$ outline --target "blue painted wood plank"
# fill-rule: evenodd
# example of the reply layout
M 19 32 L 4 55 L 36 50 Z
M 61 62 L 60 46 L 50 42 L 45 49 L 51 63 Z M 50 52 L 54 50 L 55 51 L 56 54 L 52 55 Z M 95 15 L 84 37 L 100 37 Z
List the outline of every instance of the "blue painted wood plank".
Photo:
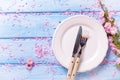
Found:
M 45 13 L 44 15 L 42 14 L 37 13 L 31 14 L 9 14 L 3 15 L 5 14 L 0 14 L 0 38 L 11 37 L 52 37 L 55 30 L 58 24 L 65 19 L 71 16 L 76 15 L 81 15 L 81 14 L 90 16 L 98 20 L 99 20 L 99 12 L 86 12 L 82 13 L 72 12 L 67 12 L 65 13 L 53 13 L 49 14 Z M 119 19 L 120 12 L 116 13 L 118 14 L 112 15 L 115 17 L 118 24 L 119 26 L 120 17 Z
M 18 39 L 20 40 L 15 39 L 17 40 L 8 39 L 10 40 L 0 39 L 0 64 L 8 63 L 15 64 L 25 64 L 27 60 L 28 59 L 30 58 L 34 60 L 35 63 L 46 64 L 59 64 L 54 55 L 52 51 L 51 44 L 51 38 L 42 38 L 38 39 L 34 38 L 36 39 L 20 39 L 22 40 Z
M 48 12 L 53 11 L 51 12 L 69 11 L 90 11 L 92 10 L 97 11 L 102 9 L 98 8 L 97 4 L 97 0 L 76 0 L 72 1 L 70 0 L 1 0 L 0 7 L 0 12 L 46 12 L 46 11 Z M 112 0 L 110 1 L 106 0 L 101 1 L 104 3 L 109 10 L 115 10 L 120 11 L 119 6 L 120 8 L 120 5 L 116 5 L 116 4 L 120 4 L 120 1 L 118 0 Z
M 33 68 L 31 71 L 27 70 L 25 66 L 26 65 L 13 65 L 7 64 L 9 65 L 0 65 L 0 78 L 3 80 L 53 80 L 54 78 L 52 77 L 56 74 L 60 76 L 59 77 L 61 76 L 61 79 L 65 79 L 65 75 L 66 71 L 65 70 L 61 70 L 64 68 L 60 66 L 56 66 L 42 65 L 38 65 L 34 67 Z
M 76 11 L 85 10 L 89 10 L 90 8 L 94 10 L 98 10 L 99 9 L 93 6 L 95 2 L 93 1 L 95 0 L 88 0 L 90 1 L 86 0 L 73 0 L 75 1 L 67 0 L 2 0 L 2 2 L 0 4 L 0 12 L 42 12 L 40 11 L 44 12 L 48 11 L 46 12 L 55 11 L 55 12 L 58 11 L 56 12 L 61 11 Z
M 55 57 L 54 52 L 53 54 L 51 43 L 52 45 L 52 38 L 42 38 L 38 39 L 34 38 L 36 39 L 17 39 L 19 40 L 15 39 L 17 40 L 11 39 L 0 39 L 0 64 L 8 64 L 6 63 L 13 64 L 25 64 L 27 60 L 27 59 L 32 58 L 35 63 L 44 64 L 51 64 L 60 65 L 56 58 Z M 106 57 L 104 62 L 102 63 L 103 65 L 105 61 L 113 62 L 117 60 L 115 59 L 118 58 L 114 55 L 115 54 L 109 51 L 109 54 L 107 54 L 107 57 Z
M 53 54 L 51 47 L 51 41 L 54 31 L 59 23 L 60 22 L 64 19 L 74 15 L 83 14 L 91 16 L 99 20 L 98 17 L 98 13 L 100 12 L 93 12 L 96 11 L 100 11 L 100 8 L 94 6 L 97 6 L 93 4 L 97 3 L 93 0 L 73 0 L 75 1 L 67 0 L 38 0 L 29 1 L 27 0 L 2 0 L 0 7 L 0 12 L 3 12 L 3 13 L 0 14 L 0 62 L 0 79 L 5 80 L 65 80 L 67 70 L 61 66 L 60 65 Z M 120 74 L 119 70 L 115 67 L 113 62 L 116 60 L 116 56 L 111 53 L 108 55 L 100 66 L 93 70 L 88 72 L 78 74 L 76 80 L 119 80 L 120 78 L 119 74 Z M 119 11 L 119 5 L 115 5 L 120 3 L 118 0 L 113 0 L 109 1 L 105 0 L 104 2 L 110 11 L 111 10 L 115 10 Z M 31 71 L 26 70 L 25 65 L 26 61 L 28 58 L 32 58 L 35 62 L 35 63 L 39 63 L 39 65 L 34 67 Z M 119 25 L 120 18 L 119 17 L 119 13 L 113 16 L 115 17 L 118 24 Z M 37 56 L 36 51 L 41 53 L 43 53 Z M 39 39 L 35 37 L 44 37 Z M 8 14 L 4 13 L 4 12 L 9 12 Z M 85 11 L 92 11 L 90 12 L 84 12 Z M 22 13 L 17 13 L 15 12 L 20 12 Z M 34 38 L 32 39 L 27 39 L 29 38 Z M 81 12 L 76 12 L 76 11 L 80 11 Z M 82 10 L 84 13 L 81 13 Z M 61 12 L 64 11 L 66 12 Z M 48 13 L 43 13 L 46 12 Z M 20 38 L 15 38 L 18 37 Z
M 25 66 L 26 65 L 13 65 L 7 64 L 9 65 L 0 65 L 0 78 L 3 80 L 66 80 L 66 76 L 67 70 L 61 66 L 51 65 L 42 65 L 44 64 L 40 65 L 40 64 L 34 67 L 33 68 L 31 71 L 27 70 Z M 92 80 L 119 80 L 120 78 L 119 74 L 120 74 L 119 70 L 114 66 L 112 65 L 104 65 L 97 67 L 98 68 L 92 70 L 88 72 L 80 73 L 77 74 L 76 80 L 89 80 L 87 79 Z
M 6 15 L 0 15 L 0 31 L 1 29 L 0 33 L 0 37 L 42 37 L 42 36 L 44 37 L 51 36 L 51 32 L 52 34 L 54 31 L 53 27 L 57 24 L 59 19 L 55 19 L 55 16 L 53 15 L 51 16 L 47 15 L 31 14 L 10 14 Z M 49 21 L 50 23 L 47 22 Z
M 76 80 L 89 80 L 87 79 L 92 80 L 119 80 L 120 76 L 119 75 L 120 73 L 118 69 L 113 65 L 104 65 L 97 67 L 97 68 L 92 70 L 88 72 L 83 73 L 79 73 L 76 78 Z

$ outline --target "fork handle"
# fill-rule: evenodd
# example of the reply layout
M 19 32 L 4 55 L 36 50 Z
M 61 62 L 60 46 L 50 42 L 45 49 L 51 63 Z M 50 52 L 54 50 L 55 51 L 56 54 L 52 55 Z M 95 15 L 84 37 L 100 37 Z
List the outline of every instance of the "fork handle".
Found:
M 74 79 L 79 68 L 80 63 L 80 59 L 81 58 L 77 57 L 74 67 L 72 72 L 71 79 L 71 80 L 75 80 Z
M 75 63 L 75 57 L 71 57 L 71 61 L 69 67 L 68 66 L 67 78 L 66 76 L 67 79 L 65 80 L 70 80 L 73 68 L 73 67 Z

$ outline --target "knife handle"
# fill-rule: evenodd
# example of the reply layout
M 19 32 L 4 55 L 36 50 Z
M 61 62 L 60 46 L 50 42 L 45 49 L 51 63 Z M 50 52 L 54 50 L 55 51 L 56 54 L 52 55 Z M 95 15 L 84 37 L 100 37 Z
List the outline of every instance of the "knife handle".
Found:
M 71 80 L 75 80 L 74 79 L 79 68 L 80 62 L 80 58 L 78 56 L 77 59 L 76 59 L 74 67 L 72 72 L 71 79 Z
M 75 63 L 75 57 L 72 57 L 71 60 L 70 64 L 68 68 L 67 77 L 66 76 L 67 80 L 70 80 L 73 68 L 73 67 Z

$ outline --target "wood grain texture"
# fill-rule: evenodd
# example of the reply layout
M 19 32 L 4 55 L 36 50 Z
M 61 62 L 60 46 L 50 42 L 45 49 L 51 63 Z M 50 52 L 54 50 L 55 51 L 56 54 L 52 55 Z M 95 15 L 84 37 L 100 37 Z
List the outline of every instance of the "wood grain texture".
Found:
M 68 11 L 98 11 L 102 10 L 95 4 L 97 4 L 97 0 L 73 0 L 75 1 L 67 0 L 0 0 L 1 4 L 0 2 L 0 12 L 53 12 Z M 115 10 L 119 11 L 120 9 L 119 10 L 120 5 L 116 5 L 116 4 L 120 4 L 119 0 L 113 0 L 107 1 L 109 0 L 104 0 L 102 1 L 106 6 L 106 8 L 107 6 L 109 10 Z
M 78 15 L 87 15 L 96 19 L 99 20 L 99 16 L 100 12 L 64 12 L 62 13 L 53 13 L 49 14 L 45 13 L 44 14 L 40 13 L 26 14 L 25 13 L 21 14 L 0 14 L 0 38 L 8 38 L 6 37 L 10 38 L 11 36 L 11 38 L 20 37 L 27 37 L 25 38 L 30 37 L 52 37 L 57 26 L 61 22 L 65 19 L 71 16 Z M 120 12 L 117 13 L 112 16 L 116 19 L 116 23 L 117 21 L 118 25 L 120 25 L 119 23 L 120 19 L 119 16 L 120 18 Z
M 71 16 L 76 15 L 87 15 L 99 20 L 99 14 L 101 10 L 97 5 L 97 0 L 73 0 L 75 1 L 69 0 L 0 0 L 0 79 L 3 80 L 65 80 L 66 78 L 67 70 L 59 64 L 59 63 L 56 59 L 52 51 L 52 46 L 51 48 L 53 34 L 58 24 L 59 24 L 65 19 Z M 108 49 L 108 53 L 106 57 L 101 64 L 96 68 L 88 72 L 82 73 L 78 73 L 76 79 L 77 80 L 119 80 L 120 78 L 120 70 L 115 67 L 114 65 L 117 58 L 114 54 L 114 53 L 109 50 Z M 116 20 L 117 25 L 119 26 L 120 18 L 120 4 L 119 6 L 120 2 L 119 0 L 102 0 L 102 1 L 106 6 L 109 10 L 113 12 L 115 11 L 117 12 L 113 16 Z M 35 65 L 32 70 L 27 70 L 25 65 L 27 60 L 27 59 L 32 58 L 35 63 Z
M 4 64 L 8 63 L 11 64 L 9 63 L 14 64 L 25 64 L 28 58 L 29 58 L 33 59 L 35 63 L 46 64 L 58 64 L 57 60 L 56 60 L 54 55 L 53 54 L 51 46 L 51 38 L 43 38 L 37 39 L 39 38 L 35 39 L 37 38 L 33 39 L 23 39 L 19 40 L 21 39 L 15 40 L 8 40 L 0 39 L 0 63 L 6 63 Z
M 58 61 L 56 59 L 52 50 L 52 45 L 51 47 L 52 39 L 53 38 L 34 38 L 32 39 L 0 39 L 0 64 L 26 64 L 27 59 L 32 58 L 35 63 L 44 64 L 51 64 L 60 65 Z M 116 59 L 116 57 L 112 52 L 108 52 L 112 54 L 107 54 L 107 57 L 106 57 L 104 62 L 102 63 L 103 65 L 105 61 L 107 65 L 108 64 L 111 64 L 112 61 L 113 63 Z M 109 62 L 109 63 L 106 62 L 110 61 Z
M 26 69 L 27 68 L 23 65 L 15 65 L 7 64 L 5 65 L 0 65 L 0 78 L 3 80 L 41 80 L 39 79 L 44 80 L 66 80 L 66 75 L 67 71 L 64 67 L 60 66 L 43 64 L 39 64 L 33 67 L 33 69 L 31 71 Z M 104 65 L 97 67 L 98 68 L 92 70 L 88 72 L 82 73 L 77 74 L 76 80 L 101 80 L 105 79 L 106 80 L 119 80 L 120 78 L 119 74 L 120 74 L 119 70 L 113 65 Z
M 27 68 L 23 65 L 15 65 L 7 64 L 5 65 L 0 65 L 0 78 L 4 80 L 41 80 L 39 79 L 46 80 L 51 80 L 55 78 L 58 78 L 58 76 L 60 77 L 59 80 L 61 79 L 64 80 L 65 76 L 67 70 L 60 66 L 51 65 L 51 66 L 49 65 L 39 64 L 35 66 L 34 67 L 31 71 L 26 69 Z

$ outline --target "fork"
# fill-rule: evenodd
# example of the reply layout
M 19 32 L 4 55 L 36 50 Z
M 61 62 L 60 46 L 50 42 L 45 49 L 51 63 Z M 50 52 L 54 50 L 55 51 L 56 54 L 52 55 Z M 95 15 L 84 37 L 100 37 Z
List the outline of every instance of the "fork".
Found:
M 87 40 L 87 38 L 83 37 L 82 37 L 80 41 L 80 44 L 81 48 L 77 56 L 74 66 L 71 77 L 71 80 L 75 80 L 74 79 L 79 68 L 80 62 L 80 56 L 82 52 L 82 50 L 86 44 Z

